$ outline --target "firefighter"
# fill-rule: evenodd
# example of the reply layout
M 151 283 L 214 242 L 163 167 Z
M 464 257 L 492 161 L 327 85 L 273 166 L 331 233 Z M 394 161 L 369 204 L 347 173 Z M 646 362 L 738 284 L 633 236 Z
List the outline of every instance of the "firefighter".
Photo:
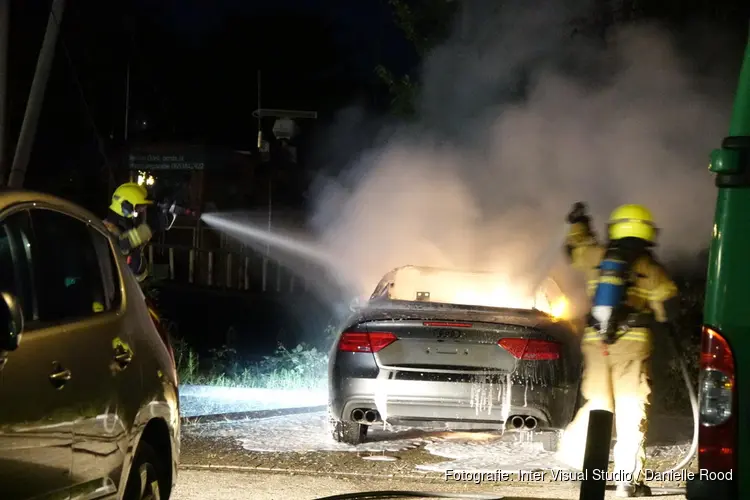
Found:
M 144 253 L 145 246 L 155 234 L 166 229 L 169 224 L 169 218 L 165 212 L 156 206 L 149 196 L 146 187 L 133 182 L 123 184 L 117 188 L 113 194 L 107 217 L 104 219 L 104 223 L 117 240 L 122 253 L 126 256 L 128 264 L 140 284 L 148 277 L 148 268 Z
M 649 363 L 652 352 L 652 333 L 665 332 L 672 333 L 671 325 L 677 313 L 678 288 L 649 250 L 656 244 L 657 229 L 649 209 L 639 205 L 624 205 L 613 211 L 608 224 L 608 241 L 601 245 L 591 227 L 585 204 L 576 203 L 566 219 L 570 226 L 565 249 L 573 267 L 585 273 L 591 308 L 581 345 L 584 365 L 581 393 L 586 401 L 562 436 L 558 456 L 566 465 L 582 471 L 589 412 L 598 408 L 613 412 L 615 418 L 614 479 L 617 483 L 616 497 L 650 496 L 651 491 L 644 483 L 645 439 L 651 391 Z

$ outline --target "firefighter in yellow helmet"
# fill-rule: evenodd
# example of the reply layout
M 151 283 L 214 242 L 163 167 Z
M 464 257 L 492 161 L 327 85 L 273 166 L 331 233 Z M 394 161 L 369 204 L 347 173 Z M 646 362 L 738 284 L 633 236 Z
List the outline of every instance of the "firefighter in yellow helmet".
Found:
M 649 250 L 656 244 L 657 231 L 650 211 L 641 205 L 624 205 L 611 212 L 608 228 L 608 242 L 600 243 L 591 228 L 585 205 L 577 202 L 566 218 L 570 226 L 565 249 L 573 266 L 585 274 L 591 309 L 581 344 L 584 366 L 581 390 L 585 403 L 561 437 L 558 457 L 569 466 L 582 470 L 589 412 L 593 409 L 611 410 L 615 416 L 614 476 L 617 481 L 616 497 L 650 496 L 650 489 L 644 484 L 645 438 L 651 390 L 649 363 L 652 351 L 652 333 L 670 330 L 678 309 L 678 288 Z
M 143 282 L 148 276 L 148 268 L 144 253 L 145 246 L 155 234 L 166 229 L 170 222 L 167 214 L 151 201 L 146 187 L 137 183 L 129 182 L 119 186 L 113 194 L 108 214 L 103 223 L 117 239 L 121 250 L 126 257 L 129 266 L 139 282 Z

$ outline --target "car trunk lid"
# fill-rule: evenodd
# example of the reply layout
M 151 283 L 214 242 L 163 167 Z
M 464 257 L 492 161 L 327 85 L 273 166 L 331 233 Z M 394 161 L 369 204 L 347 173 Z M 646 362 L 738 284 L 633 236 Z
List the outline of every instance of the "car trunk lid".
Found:
M 374 352 L 380 367 L 424 372 L 435 371 L 449 371 L 457 373 L 512 373 L 520 360 L 540 361 L 557 359 L 560 353 L 558 342 L 534 326 L 461 321 L 409 319 L 405 320 L 374 320 L 362 324 L 371 335 L 382 337 L 391 333 L 393 341 Z

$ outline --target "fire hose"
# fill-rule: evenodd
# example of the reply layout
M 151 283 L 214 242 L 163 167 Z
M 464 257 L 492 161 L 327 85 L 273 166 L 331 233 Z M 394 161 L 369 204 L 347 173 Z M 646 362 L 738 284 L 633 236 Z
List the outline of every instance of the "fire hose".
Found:
M 699 411 L 699 404 L 697 396 L 685 362 L 682 357 L 674 337 L 670 334 L 670 344 L 674 352 L 679 364 L 681 373 L 687 389 L 693 416 L 693 435 L 691 445 L 688 452 L 678 464 L 668 470 L 665 474 L 673 473 L 685 468 L 689 464 L 696 454 L 699 444 L 699 432 L 700 428 Z M 652 492 L 658 492 L 670 494 L 686 494 L 686 488 L 652 488 Z

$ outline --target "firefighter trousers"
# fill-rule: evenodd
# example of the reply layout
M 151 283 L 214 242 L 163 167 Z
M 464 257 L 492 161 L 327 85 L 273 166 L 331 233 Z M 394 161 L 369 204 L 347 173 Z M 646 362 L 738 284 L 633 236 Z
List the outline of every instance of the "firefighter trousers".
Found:
M 650 330 L 642 329 L 631 329 L 613 344 L 605 346 L 592 330 L 586 330 L 582 345 L 584 368 L 581 390 L 585 403 L 580 409 L 572 422 L 564 432 L 560 442 L 558 458 L 573 469 L 582 470 L 589 416 L 589 412 L 596 409 L 604 409 L 614 413 L 616 443 L 614 449 L 614 465 L 615 477 L 618 482 L 641 483 L 646 456 L 645 451 L 645 437 L 647 429 L 647 415 L 650 404 L 651 386 L 649 365 L 652 349 Z

